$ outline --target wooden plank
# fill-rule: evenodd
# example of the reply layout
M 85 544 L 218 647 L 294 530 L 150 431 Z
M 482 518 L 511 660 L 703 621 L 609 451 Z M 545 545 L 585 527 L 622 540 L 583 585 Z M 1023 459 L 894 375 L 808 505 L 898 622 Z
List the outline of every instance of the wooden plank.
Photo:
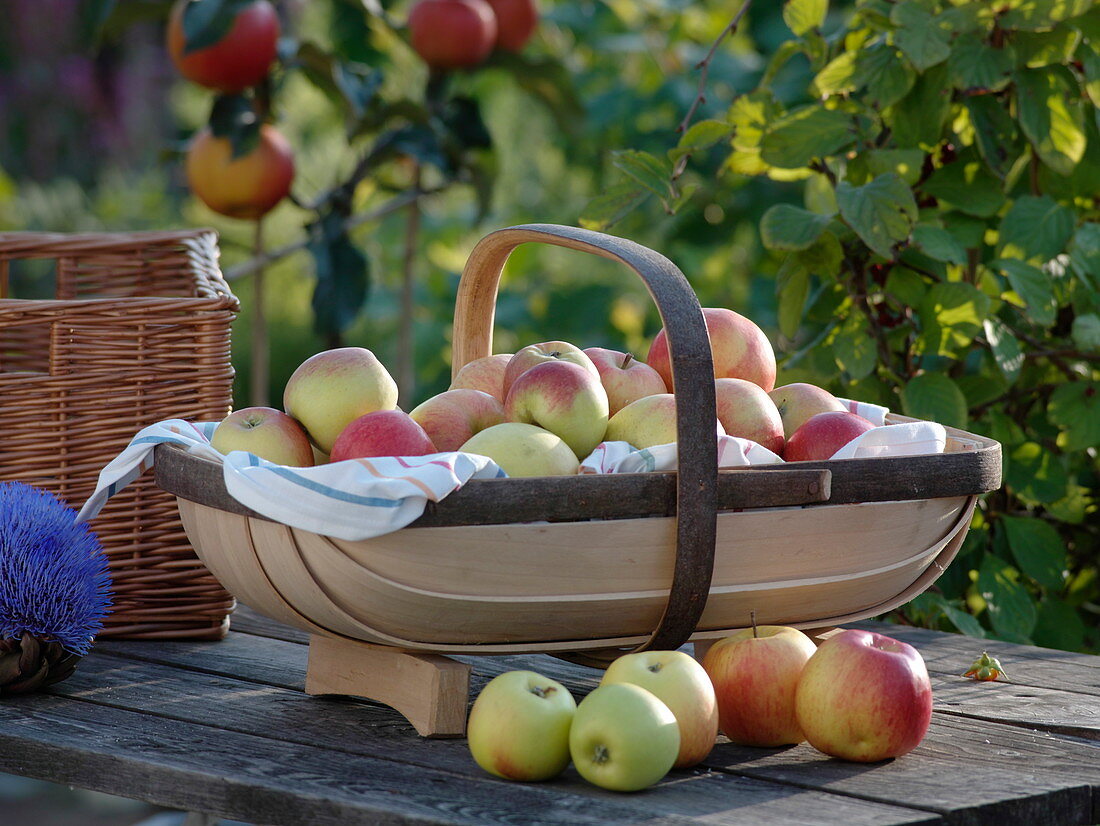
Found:
M 1094 697 L 1079 693 L 999 682 L 980 682 L 959 677 L 932 676 L 934 707 L 936 711 L 983 720 L 1004 723 L 1100 741 L 1100 703 Z M 1100 761 L 1100 749 L 1096 757 Z
M 896 806 L 881 805 L 770 782 L 706 772 L 684 773 L 643 795 L 627 796 L 603 791 L 574 778 L 545 784 L 511 784 L 477 771 L 465 773 L 432 770 L 395 761 L 294 743 L 141 714 L 109 706 L 48 697 L 34 697 L 0 706 L 0 770 L 146 800 L 157 804 L 277 826 L 353 826 L 360 824 L 628 824 L 643 822 L 657 826 L 690 826 L 694 824 L 787 824 L 815 826 L 822 820 L 872 826 L 943 823 L 938 817 Z

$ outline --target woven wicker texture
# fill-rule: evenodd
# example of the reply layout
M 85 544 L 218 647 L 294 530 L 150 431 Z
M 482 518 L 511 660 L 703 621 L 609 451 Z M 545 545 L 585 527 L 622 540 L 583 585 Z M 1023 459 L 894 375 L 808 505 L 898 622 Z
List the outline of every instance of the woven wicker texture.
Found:
M 230 410 L 233 372 L 230 360 L 230 328 L 239 304 L 220 274 L 216 233 L 207 231 L 74 235 L 0 232 L 0 428 L 0 480 L 18 480 L 47 488 L 77 508 L 94 489 L 98 473 L 142 427 L 163 419 L 220 420 Z M 156 487 L 151 472 L 112 498 L 93 524 L 108 557 L 114 585 L 115 606 L 101 637 L 215 639 L 225 635 L 233 600 L 195 556 L 180 522 L 174 497 Z M 13 263 L 28 259 L 52 259 L 55 263 L 55 301 L 9 297 L 14 283 Z

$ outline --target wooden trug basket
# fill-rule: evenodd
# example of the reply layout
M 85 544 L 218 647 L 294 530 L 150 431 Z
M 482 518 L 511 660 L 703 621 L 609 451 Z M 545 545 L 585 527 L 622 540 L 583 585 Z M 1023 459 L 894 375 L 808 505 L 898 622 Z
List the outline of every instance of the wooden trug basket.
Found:
M 46 488 L 76 508 L 94 491 L 100 470 L 145 426 L 172 417 L 219 421 L 230 410 L 233 373 L 230 361 L 230 327 L 239 306 L 218 269 L 217 234 L 209 230 L 112 234 L 0 233 L 0 424 L 3 428 L 0 480 L 16 480 Z M 181 524 L 174 499 L 148 478 L 139 479 L 113 497 L 92 524 L 104 548 L 113 582 L 114 604 L 100 637 L 215 639 L 224 636 L 235 600 L 198 560 Z M 56 282 L 53 301 L 10 298 L 11 262 L 22 259 L 54 259 Z
M 306 691 L 360 695 L 389 704 L 403 713 L 423 735 L 460 735 L 464 731 L 469 667 L 442 655 L 539 652 L 600 666 L 627 650 L 676 648 L 689 639 L 703 644 L 749 624 L 752 610 L 758 623 L 820 628 L 884 613 L 921 593 L 944 571 L 964 539 L 978 495 L 1001 485 L 999 444 L 952 428 L 946 454 L 818 462 L 718 471 L 714 436 L 715 398 L 709 343 L 697 298 L 681 272 L 666 258 L 640 245 L 596 232 L 550 225 L 526 225 L 491 233 L 475 247 L 463 272 L 455 312 L 453 370 L 490 352 L 498 279 L 510 251 L 526 241 L 559 245 L 623 262 L 645 280 L 668 332 L 678 416 L 679 472 L 471 481 L 402 530 L 367 541 L 346 542 L 267 520 L 227 496 L 218 464 L 160 445 L 155 463 L 157 482 L 177 495 L 185 526 L 199 554 L 219 579 L 241 600 L 263 614 L 312 633 Z

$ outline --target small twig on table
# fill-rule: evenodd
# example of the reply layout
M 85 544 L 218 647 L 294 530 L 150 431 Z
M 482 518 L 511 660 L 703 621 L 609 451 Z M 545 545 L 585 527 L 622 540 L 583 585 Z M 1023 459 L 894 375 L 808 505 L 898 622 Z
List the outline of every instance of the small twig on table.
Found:
M 706 102 L 706 87 L 709 75 L 710 65 L 720 46 L 726 39 L 735 33 L 743 17 L 751 5 L 752 0 L 744 0 L 742 6 L 712 44 L 707 54 L 695 67 L 701 71 L 696 95 L 683 119 L 677 128 L 677 133 L 681 135 L 687 131 L 700 105 Z M 685 171 L 690 152 L 679 159 L 673 172 L 672 181 L 675 182 Z

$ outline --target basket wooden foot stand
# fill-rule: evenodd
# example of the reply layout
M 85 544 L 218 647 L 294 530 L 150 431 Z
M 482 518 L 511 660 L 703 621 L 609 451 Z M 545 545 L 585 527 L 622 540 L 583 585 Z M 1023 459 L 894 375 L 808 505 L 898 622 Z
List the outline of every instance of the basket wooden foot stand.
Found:
M 313 635 L 310 639 L 306 686 L 307 694 L 333 694 L 359 696 L 385 704 L 400 712 L 423 737 L 460 737 L 464 735 L 469 691 L 470 666 L 442 655 L 410 652 L 388 647 Z

